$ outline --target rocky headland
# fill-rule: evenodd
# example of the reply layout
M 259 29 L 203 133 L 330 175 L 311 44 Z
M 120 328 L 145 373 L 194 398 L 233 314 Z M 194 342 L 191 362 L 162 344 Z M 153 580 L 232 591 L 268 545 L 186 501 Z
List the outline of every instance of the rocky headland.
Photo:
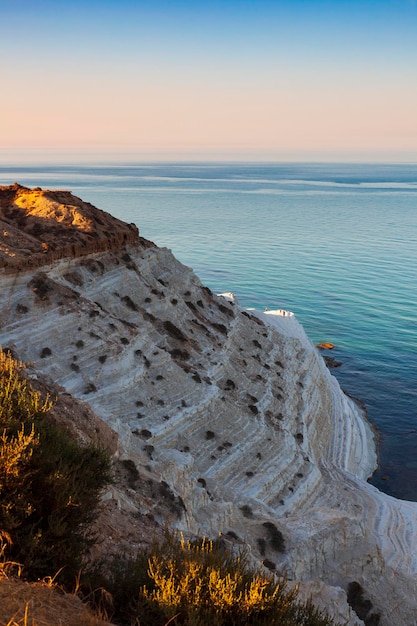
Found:
M 63 419 L 80 440 L 97 440 L 112 453 L 117 481 L 103 496 L 99 525 L 102 537 L 101 550 L 133 549 L 151 539 L 165 523 L 189 533 L 217 537 L 220 532 L 230 545 L 246 543 L 255 561 L 302 584 L 300 588 L 344 624 L 393 626 L 417 624 L 417 505 L 388 497 L 366 482 L 377 464 L 374 436 L 362 408 L 343 392 L 294 315 L 281 311 L 247 311 L 240 307 L 231 294 L 215 295 L 169 252 L 140 237 L 136 226 L 122 222 L 65 191 L 30 190 L 16 184 L 0 188 L 0 344 L 26 363 L 36 387 L 48 390 L 56 398 L 55 419 Z

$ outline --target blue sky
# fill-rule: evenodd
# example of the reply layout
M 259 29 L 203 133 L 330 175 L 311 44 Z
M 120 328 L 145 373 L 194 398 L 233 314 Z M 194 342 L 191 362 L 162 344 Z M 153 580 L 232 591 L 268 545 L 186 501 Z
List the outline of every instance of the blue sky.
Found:
M 24 0 L 0 0 L 2 35 L 0 42 L 0 67 L 7 97 L 0 102 L 0 151 L 53 151 L 142 157 L 167 158 L 209 158 L 282 159 L 301 158 L 417 160 L 417 3 L 413 0 L 345 1 L 209 1 L 205 2 L 77 0 L 72 2 Z

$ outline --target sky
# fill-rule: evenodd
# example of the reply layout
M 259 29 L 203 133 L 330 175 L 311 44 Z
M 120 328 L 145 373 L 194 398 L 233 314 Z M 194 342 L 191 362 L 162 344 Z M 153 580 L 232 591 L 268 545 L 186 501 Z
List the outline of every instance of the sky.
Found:
M 353 161 L 417 161 L 417 0 L 195 0 L 191 1 L 161 0 L 0 0 L 0 160 L 41 160 L 47 156 L 76 161 L 93 157 L 102 160 L 188 160 L 287 161 L 296 160 Z

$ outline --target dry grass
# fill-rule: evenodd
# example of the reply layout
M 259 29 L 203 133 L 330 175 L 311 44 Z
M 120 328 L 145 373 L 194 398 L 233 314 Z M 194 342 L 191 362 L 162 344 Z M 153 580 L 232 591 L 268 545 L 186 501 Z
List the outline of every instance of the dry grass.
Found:
M 110 576 L 105 582 L 97 580 L 95 587 L 105 586 L 113 598 L 113 618 L 124 624 L 147 626 L 328 626 L 337 625 L 324 614 L 317 610 L 309 603 L 303 604 L 298 602 L 298 589 L 287 586 L 285 578 L 278 579 L 267 576 L 263 571 L 254 570 L 251 565 L 248 552 L 244 549 L 239 552 L 230 552 L 221 538 L 215 542 L 207 539 L 188 541 L 177 534 L 172 534 L 167 530 L 164 541 L 154 545 L 150 551 L 139 552 L 136 559 L 129 560 L 119 555 L 109 565 Z
M 5 626 L 109 626 L 109 623 L 97 618 L 77 596 L 64 593 L 54 586 L 43 582 L 37 583 L 29 583 L 19 579 L 2 578 L 0 582 L 0 625 Z

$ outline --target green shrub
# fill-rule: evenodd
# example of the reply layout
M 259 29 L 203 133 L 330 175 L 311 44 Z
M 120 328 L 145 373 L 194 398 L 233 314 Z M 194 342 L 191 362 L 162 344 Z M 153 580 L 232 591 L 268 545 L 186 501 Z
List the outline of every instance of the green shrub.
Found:
M 86 550 L 95 541 L 89 530 L 89 524 L 93 519 L 103 486 L 110 481 L 110 459 L 105 452 L 92 445 L 82 447 L 62 428 L 53 423 L 48 414 L 52 407 L 52 402 L 34 390 L 24 376 L 24 366 L 0 350 L 0 532 L 9 534 L 12 543 L 7 556 L 21 563 L 28 578 L 52 576 L 63 567 L 62 580 L 73 579 L 80 567 Z

